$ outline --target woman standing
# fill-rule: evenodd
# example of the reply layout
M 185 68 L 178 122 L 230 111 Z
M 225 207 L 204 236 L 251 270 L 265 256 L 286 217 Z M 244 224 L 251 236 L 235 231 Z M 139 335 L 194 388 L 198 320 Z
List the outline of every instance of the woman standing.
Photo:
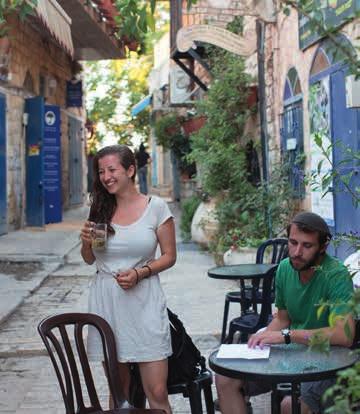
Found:
M 165 298 L 160 283 L 158 273 L 174 265 L 176 258 L 176 247 L 173 217 L 166 203 L 158 197 L 149 197 L 138 193 L 135 186 L 136 168 L 134 154 L 126 145 L 116 145 L 102 148 L 94 158 L 94 183 L 89 220 L 84 225 L 81 232 L 82 244 L 81 254 L 85 262 L 89 264 L 96 262 L 97 276 L 90 289 L 89 300 L 89 312 L 98 314 L 109 322 L 116 337 L 120 374 L 124 393 L 127 397 L 129 393 L 130 376 L 127 363 L 134 362 L 138 363 L 145 393 L 151 408 L 163 409 L 169 414 L 171 410 L 168 400 L 167 389 L 168 357 L 172 352 L 168 317 Z M 91 234 L 93 223 L 108 223 L 108 243 L 104 250 L 91 248 Z M 99 339 L 92 330 L 88 332 L 88 350 L 90 357 L 100 356 L 101 352 Z M 156 249 L 159 244 L 161 255 L 155 259 Z

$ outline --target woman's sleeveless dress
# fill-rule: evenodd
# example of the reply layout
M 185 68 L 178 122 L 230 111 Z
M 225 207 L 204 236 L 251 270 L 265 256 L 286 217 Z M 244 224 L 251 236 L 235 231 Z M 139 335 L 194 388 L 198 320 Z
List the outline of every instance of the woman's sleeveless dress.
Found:
M 112 326 L 116 339 L 118 358 L 119 362 L 145 362 L 165 359 L 172 354 L 168 316 L 165 297 L 157 274 L 141 281 L 135 286 L 128 290 L 124 290 L 119 286 L 114 278 L 113 273 L 135 267 L 139 268 L 155 258 L 155 254 L 158 243 L 155 230 L 173 215 L 165 201 L 158 197 L 152 196 L 147 208 L 137 221 L 127 226 L 112 224 L 116 234 L 108 238 L 106 249 L 102 251 L 94 249 L 96 260 L 97 274 L 90 287 L 89 298 L 89 312 L 97 314 L 105 319 Z M 88 351 L 90 359 L 101 359 L 102 355 L 100 340 L 94 328 L 89 328 L 88 337 Z

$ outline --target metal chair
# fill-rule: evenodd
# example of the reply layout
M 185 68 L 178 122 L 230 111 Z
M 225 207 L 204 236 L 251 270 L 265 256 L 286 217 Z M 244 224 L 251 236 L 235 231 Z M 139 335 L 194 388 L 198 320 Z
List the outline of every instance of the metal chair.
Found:
M 240 290 L 236 291 L 231 291 L 226 294 L 225 299 L 221 339 L 221 343 L 224 343 L 226 338 L 228 316 L 229 312 L 229 306 L 231 302 L 239 303 L 241 307 L 241 312 L 244 313 L 248 312 L 252 305 L 261 303 L 261 290 L 259 289 L 259 285 L 254 286 L 254 281 L 252 286 L 246 287 L 243 280 L 240 283 Z M 256 259 L 257 264 L 267 263 L 278 264 L 280 261 L 288 256 L 288 240 L 285 238 L 277 238 L 273 239 L 270 239 L 261 244 L 257 250 Z M 255 292 L 256 298 L 253 297 L 253 292 Z M 253 310 L 257 313 L 257 307 Z M 274 293 L 271 294 L 274 300 Z M 241 291 L 243 291 L 244 295 L 241 295 Z
M 134 409 L 126 400 L 119 385 L 120 381 L 115 339 L 111 328 L 107 322 L 97 315 L 86 313 L 67 313 L 45 318 L 38 326 L 38 330 L 52 361 L 60 387 L 66 410 L 66 414 L 154 414 L 166 414 L 163 410 Z M 114 405 L 114 409 L 103 410 L 100 404 L 98 390 L 95 384 L 84 342 L 84 328 L 89 326 L 94 327 L 99 332 L 102 344 L 103 362 L 107 381 Z
M 227 340 L 228 343 L 232 343 L 236 332 L 240 332 L 240 342 L 245 343 L 247 340 L 249 335 L 256 332 L 263 327 L 267 326 L 272 317 L 271 308 L 272 301 L 271 294 L 277 267 L 273 267 L 264 275 L 263 279 L 262 288 L 260 292 L 261 308 L 260 313 L 254 312 L 250 313 L 246 313 L 234 319 L 230 322 L 229 333 Z

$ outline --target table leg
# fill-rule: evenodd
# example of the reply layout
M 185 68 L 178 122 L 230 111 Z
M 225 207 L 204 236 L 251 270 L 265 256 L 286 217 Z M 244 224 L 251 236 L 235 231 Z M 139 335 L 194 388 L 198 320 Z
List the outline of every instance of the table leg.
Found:
M 271 394 L 271 414 L 281 414 L 281 407 L 280 403 L 281 403 L 279 394 L 277 388 L 277 383 L 273 388 Z
M 292 390 L 291 394 L 292 404 L 292 414 L 301 414 L 300 392 L 300 384 L 298 383 L 292 383 Z

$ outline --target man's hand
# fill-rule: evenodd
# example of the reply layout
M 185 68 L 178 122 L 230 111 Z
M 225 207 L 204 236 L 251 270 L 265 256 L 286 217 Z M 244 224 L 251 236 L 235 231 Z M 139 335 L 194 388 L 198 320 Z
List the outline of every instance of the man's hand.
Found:
M 251 336 L 248 342 L 248 347 L 250 348 L 254 348 L 258 345 L 261 349 L 264 345 L 275 344 L 283 344 L 284 342 L 284 338 L 281 332 L 282 331 L 273 331 L 267 329 L 263 331 L 255 334 Z

